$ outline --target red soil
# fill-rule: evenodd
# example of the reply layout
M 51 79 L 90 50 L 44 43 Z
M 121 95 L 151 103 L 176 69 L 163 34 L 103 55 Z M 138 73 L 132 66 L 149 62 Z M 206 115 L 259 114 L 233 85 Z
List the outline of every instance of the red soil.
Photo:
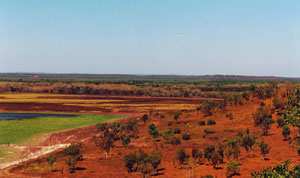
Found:
M 179 119 L 180 123 L 169 126 L 166 124 L 170 121 L 174 121 L 173 115 L 165 113 L 165 118 L 160 119 L 152 117 L 146 124 L 139 122 L 139 138 L 133 139 L 128 147 L 124 148 L 118 140 L 115 148 L 110 152 L 108 157 L 96 147 L 91 138 L 96 132 L 93 126 L 77 129 L 71 131 L 53 134 L 45 141 L 51 144 L 61 143 L 64 139 L 66 143 L 72 141 L 85 139 L 83 142 L 83 161 L 78 162 L 78 169 L 73 173 L 68 173 L 64 158 L 58 157 L 56 172 L 51 172 L 43 167 L 48 166 L 45 157 L 40 158 L 5 170 L 6 176 L 33 177 L 135 177 L 141 177 L 140 173 L 127 173 L 123 160 L 124 155 L 141 149 L 148 153 L 156 149 L 161 152 L 163 156 L 158 177 L 200 177 L 204 175 L 213 175 L 219 177 L 226 177 L 226 165 L 228 161 L 225 157 L 224 163 L 217 165 L 218 169 L 214 169 L 210 162 L 203 158 L 203 165 L 180 166 L 175 159 L 175 155 L 177 150 L 182 147 L 190 154 L 193 147 L 197 146 L 203 149 L 208 144 L 215 144 L 219 142 L 225 144 L 228 139 L 237 137 L 239 131 L 245 132 L 246 128 L 250 128 L 250 133 L 258 136 L 258 140 L 264 140 L 271 145 L 270 153 L 266 156 L 270 160 L 264 160 L 259 151 L 259 148 L 255 147 L 252 151 L 247 152 L 241 147 L 241 154 L 238 161 L 241 165 L 240 170 L 241 177 L 251 177 L 251 172 L 258 171 L 270 166 L 275 166 L 288 159 L 294 164 L 300 163 L 296 148 L 288 144 L 288 141 L 283 141 L 282 128 L 277 128 L 277 124 L 272 125 L 269 136 L 262 136 L 261 128 L 253 126 L 252 114 L 259 106 L 259 100 L 246 103 L 242 106 L 228 106 L 227 111 L 225 112 L 218 111 L 213 115 L 209 117 L 203 117 L 201 114 L 197 115 L 196 111 L 190 112 L 185 112 L 181 118 Z M 168 128 L 181 128 L 181 133 L 191 133 L 191 140 L 182 140 L 182 144 L 175 147 L 166 145 L 153 141 L 147 130 L 148 124 L 153 122 L 160 132 Z M 214 126 L 198 126 L 199 120 L 208 120 L 209 118 L 213 119 L 218 123 Z M 207 135 L 203 132 L 205 128 L 215 129 L 216 133 Z M 224 116 L 229 112 L 233 112 L 234 119 L 230 120 Z M 291 128 L 291 136 L 296 135 L 297 130 Z M 271 100 L 265 100 L 266 104 L 271 104 Z M 275 120 L 279 117 L 274 113 L 273 117 Z M 139 102 L 148 99 L 142 98 Z M 151 102 L 158 102 L 156 99 Z M 38 165 L 38 169 L 33 168 Z

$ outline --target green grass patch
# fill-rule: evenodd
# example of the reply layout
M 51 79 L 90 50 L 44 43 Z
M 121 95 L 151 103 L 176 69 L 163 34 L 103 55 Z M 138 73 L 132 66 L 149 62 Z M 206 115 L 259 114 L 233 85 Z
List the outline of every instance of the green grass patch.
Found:
M 95 124 L 97 123 L 110 121 L 120 119 L 124 117 L 124 116 L 99 115 L 87 114 L 81 114 L 76 117 L 43 117 L 30 119 L 14 120 L 0 120 L 0 144 L 14 143 L 18 143 L 23 142 L 35 135 L 53 132 L 57 131 L 70 129 L 82 126 Z M 0 151 L 0 155 L 2 154 Z

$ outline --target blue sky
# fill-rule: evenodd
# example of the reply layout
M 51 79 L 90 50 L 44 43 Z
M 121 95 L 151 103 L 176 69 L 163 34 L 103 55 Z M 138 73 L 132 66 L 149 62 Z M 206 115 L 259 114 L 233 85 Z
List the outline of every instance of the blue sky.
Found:
M 264 75 L 300 77 L 300 1 L 296 0 L 193 0 L 186 1 L 180 0 L 44 0 L 0 0 L 0 72 L 40 72 L 63 73 L 94 73 L 149 74 L 179 74 L 194 75 L 217 74 Z

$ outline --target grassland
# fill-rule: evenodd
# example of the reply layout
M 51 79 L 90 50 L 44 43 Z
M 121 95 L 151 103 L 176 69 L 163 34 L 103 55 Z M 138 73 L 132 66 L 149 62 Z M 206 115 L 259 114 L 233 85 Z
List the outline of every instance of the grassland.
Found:
M 124 116 L 97 115 L 87 114 L 81 114 L 76 117 L 49 117 L 29 119 L 15 120 L 0 120 L 0 145 L 2 144 L 15 143 L 19 143 L 25 141 L 35 135 L 41 134 L 74 128 L 87 125 L 95 124 L 101 122 L 105 122 L 120 119 Z M 0 154 L 1 157 L 1 151 Z

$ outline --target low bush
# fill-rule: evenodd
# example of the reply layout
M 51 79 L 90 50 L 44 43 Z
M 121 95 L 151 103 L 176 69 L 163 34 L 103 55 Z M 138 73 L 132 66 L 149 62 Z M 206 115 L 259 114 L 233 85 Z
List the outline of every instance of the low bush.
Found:
M 216 125 L 216 122 L 214 120 L 210 119 L 207 121 L 207 125 Z
M 278 117 L 277 122 L 278 127 L 283 127 L 284 125 L 284 119 L 280 118 L 279 119 Z
M 199 121 L 198 125 L 199 124 L 201 126 L 205 125 L 205 121 Z
M 240 170 L 240 167 L 238 163 L 234 161 L 233 161 L 227 164 L 226 172 L 226 175 L 229 176 L 233 174 L 234 175 L 238 174 Z
M 189 157 L 190 157 L 185 151 L 183 148 L 181 148 L 177 151 L 176 156 L 176 158 L 179 162 L 181 164 L 187 164 L 188 162 Z
M 175 128 L 174 130 L 174 134 L 180 134 L 181 133 L 181 129 L 179 128 Z
M 215 131 L 211 129 L 208 128 L 204 130 L 204 133 L 209 134 L 215 133 Z
M 190 140 L 190 135 L 188 134 L 183 134 L 182 137 L 183 140 Z

